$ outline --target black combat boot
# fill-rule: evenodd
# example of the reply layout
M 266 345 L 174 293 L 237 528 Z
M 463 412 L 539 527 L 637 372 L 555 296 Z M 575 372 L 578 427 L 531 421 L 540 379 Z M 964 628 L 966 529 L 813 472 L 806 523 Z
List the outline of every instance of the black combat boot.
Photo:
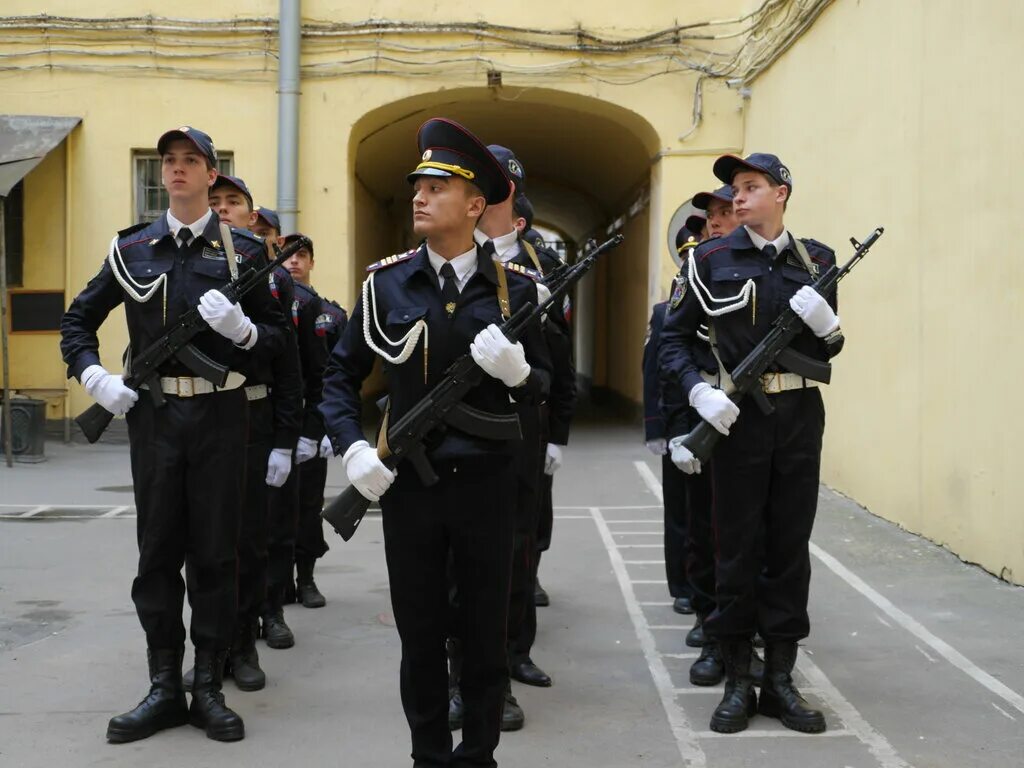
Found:
M 239 617 L 234 643 L 229 655 L 229 662 L 228 666 L 238 688 L 242 691 L 255 691 L 263 689 L 266 684 L 266 677 L 259 663 L 259 659 L 255 644 L 256 634 L 256 621 L 254 617 Z
M 220 741 L 236 741 L 244 738 L 244 725 L 242 719 L 234 711 L 227 707 L 222 690 L 222 680 L 226 651 L 219 652 L 197 649 L 195 661 L 195 679 L 189 716 L 189 722 L 197 728 L 204 729 L 208 738 Z
M 765 665 L 763 660 L 756 649 L 752 651 L 750 669 L 750 674 L 753 681 L 754 685 L 759 687 L 763 684 Z
M 537 607 L 546 607 L 550 605 L 550 597 L 537 578 L 535 583 L 534 600 L 534 605 Z
M 771 641 L 766 644 L 764 678 L 758 711 L 767 716 L 780 719 L 783 725 L 790 729 L 806 733 L 823 733 L 826 729 L 826 723 L 823 715 L 820 711 L 808 708 L 806 701 L 793 684 L 791 673 L 795 665 L 798 643 Z
M 449 707 L 448 718 L 450 730 L 458 730 L 462 728 L 464 716 L 464 706 L 460 688 L 462 660 L 461 643 L 458 639 L 448 639 L 446 645 L 449 662 Z
M 315 559 L 301 557 L 296 560 L 297 574 L 296 599 L 306 608 L 317 608 L 324 607 L 326 603 L 325 597 L 319 590 L 313 578 Z
M 713 713 L 710 723 L 711 730 L 721 733 L 735 733 L 747 729 L 749 719 L 757 712 L 757 699 L 749 672 L 752 647 L 749 639 L 730 639 L 720 641 L 719 646 L 725 669 L 726 680 L 723 698 Z
M 281 594 L 284 590 L 278 590 L 274 593 L 268 589 L 268 601 L 263 605 L 262 614 L 262 635 L 269 647 L 277 649 L 285 649 L 294 646 L 295 640 L 293 633 L 284 620 Z
M 149 649 L 147 653 L 151 687 L 148 695 L 131 711 L 114 717 L 109 722 L 106 737 L 110 743 L 126 743 L 146 738 L 162 730 L 183 725 L 188 722 L 188 709 L 182 679 L 182 667 L 183 649 Z
M 525 721 L 525 715 L 523 710 L 511 692 L 510 682 L 507 684 L 500 727 L 500 731 L 515 731 L 523 728 Z
M 717 644 L 713 641 L 708 641 L 704 646 L 699 657 L 691 666 L 689 676 L 691 683 L 698 686 L 713 686 L 719 684 L 724 678 L 724 667 Z
M 698 615 L 694 625 L 688 632 L 686 636 L 685 643 L 688 647 L 701 648 L 705 646 L 707 639 L 704 632 L 703 625 L 704 618 Z

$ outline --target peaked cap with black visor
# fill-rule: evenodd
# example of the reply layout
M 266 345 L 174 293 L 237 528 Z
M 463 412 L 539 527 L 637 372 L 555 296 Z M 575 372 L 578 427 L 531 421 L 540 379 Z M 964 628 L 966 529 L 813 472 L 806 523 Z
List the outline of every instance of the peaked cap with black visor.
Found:
M 413 184 L 418 176 L 446 177 L 460 177 L 468 181 L 480 190 L 488 204 L 497 204 L 507 199 L 512 192 L 513 187 L 504 170 L 493 155 L 480 140 L 462 125 L 444 118 L 431 118 L 419 128 L 417 139 L 421 160 L 415 169 L 407 177 L 408 182 Z

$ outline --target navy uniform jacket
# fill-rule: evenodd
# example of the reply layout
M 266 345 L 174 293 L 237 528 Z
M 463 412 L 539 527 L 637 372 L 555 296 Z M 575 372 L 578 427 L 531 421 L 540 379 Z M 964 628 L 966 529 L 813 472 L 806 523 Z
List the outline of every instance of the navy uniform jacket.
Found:
M 159 288 L 147 303 L 139 303 L 123 289 L 106 259 L 98 273 L 74 300 L 62 319 L 61 355 L 68 366 L 68 376 L 80 377 L 86 367 L 100 363 L 97 331 L 110 311 L 125 302 L 131 354 L 138 354 L 161 336 L 180 315 L 197 306 L 202 295 L 209 289 L 221 289 L 231 280 L 224 250 L 220 242 L 219 221 L 215 215 L 211 217 L 204 232 L 193 241 L 185 252 L 179 252 L 165 216 L 161 215 L 155 222 L 137 225 L 119 233 L 119 247 L 127 272 L 139 283 L 148 283 L 161 274 L 168 274 L 165 322 L 163 290 Z M 200 332 L 191 340 L 195 347 L 215 361 L 248 376 L 259 362 L 271 359 L 285 347 L 288 331 L 285 317 L 274 300 L 268 286 L 255 287 L 241 301 L 242 309 L 257 327 L 257 343 L 251 350 L 244 350 L 211 329 Z M 262 260 L 265 251 L 261 240 L 247 231 L 232 230 L 233 243 L 240 260 L 239 271 L 254 269 Z M 191 376 L 195 374 L 174 358 L 159 370 L 162 376 Z
M 295 332 L 287 332 L 283 349 L 269 360 L 257 362 L 246 383 L 262 383 L 270 386 L 270 399 L 273 410 L 273 447 L 291 450 L 296 446 L 300 431 L 302 404 L 302 384 L 296 336 Z M 284 317 L 289 315 L 294 298 L 294 282 L 287 270 L 279 266 L 268 275 L 268 282 L 272 296 L 276 299 Z
M 815 279 L 804 266 L 791 244 L 770 263 L 754 246 L 745 228 L 741 226 L 725 237 L 703 242 L 695 251 L 697 277 L 713 295 L 722 298 L 736 295 L 749 278 L 756 284 L 756 302 L 752 297 L 749 306 L 712 318 L 707 317 L 696 295 L 697 286 L 690 285 L 678 307 L 667 315 L 659 353 L 659 361 L 664 374 L 681 383 L 682 391 L 688 398 L 691 388 L 701 381 L 700 366 L 694 352 L 697 341 L 697 330 L 702 323 L 710 323 L 715 329 L 718 353 L 725 368 L 730 371 L 747 356 L 768 332 L 774 321 L 788 306 L 789 300 L 797 290 Z M 805 326 L 791 345 L 795 350 L 820 360 L 828 360 L 838 349 L 831 350 Z M 835 263 L 834 251 L 814 240 L 804 239 L 804 243 L 819 274 Z M 725 305 L 712 305 L 704 296 L 711 309 Z M 836 309 L 836 298 L 828 299 Z
M 348 322 L 347 312 L 335 301 L 322 297 L 321 312 L 316 322 L 317 333 L 325 337 L 328 355 L 340 339 L 343 332 Z
M 297 335 L 303 382 L 302 400 L 304 404 L 301 433 L 303 437 L 318 441 L 324 436 L 322 420 L 318 408 L 322 398 L 323 375 L 329 352 L 324 334 L 319 329 L 319 319 L 322 300 L 313 288 L 300 283 L 295 282 L 295 297 L 290 310 L 291 318 Z
M 399 340 L 421 318 L 426 320 L 429 337 L 428 369 L 424 378 L 424 340 L 422 336 L 410 358 L 404 364 L 396 365 L 383 361 L 390 399 L 390 424 L 394 423 L 425 396 L 443 377 L 446 370 L 459 356 L 466 354 L 474 337 L 489 324 L 502 322 L 497 296 L 496 264 L 478 250 L 478 267 L 461 291 L 453 319 L 449 319 L 444 309 L 438 277 L 429 260 L 424 245 L 375 271 L 376 320 L 390 339 Z M 364 312 L 371 311 L 359 299 L 337 345 L 333 348 L 324 379 L 324 397 L 320 409 L 336 454 L 344 454 L 353 443 L 362 439 L 360 386 L 371 370 L 378 355 L 368 346 L 364 337 Z M 520 339 L 532 370 L 523 386 L 511 389 L 489 375 L 464 398 L 468 405 L 497 415 L 514 413 L 510 395 L 517 401 L 541 403 L 549 391 L 551 364 L 539 321 L 528 327 Z M 429 457 L 441 459 L 494 454 L 511 454 L 516 447 L 507 441 L 485 440 L 450 428 L 427 445 Z M 506 272 L 512 312 L 527 303 L 537 304 L 537 286 L 528 277 Z M 374 343 L 395 357 L 401 350 L 384 343 L 371 316 L 370 330 Z
M 577 399 L 576 371 L 573 359 L 571 330 L 567 319 L 560 306 L 550 311 L 544 327 L 545 337 L 548 343 L 552 364 L 552 374 L 547 413 L 547 440 L 558 445 L 568 445 L 571 422 Z M 541 272 L 545 277 L 562 264 L 556 254 L 546 248 L 533 245 L 536 254 L 541 266 Z M 520 252 L 511 261 L 533 269 L 534 265 L 527 252 L 525 241 L 520 237 Z

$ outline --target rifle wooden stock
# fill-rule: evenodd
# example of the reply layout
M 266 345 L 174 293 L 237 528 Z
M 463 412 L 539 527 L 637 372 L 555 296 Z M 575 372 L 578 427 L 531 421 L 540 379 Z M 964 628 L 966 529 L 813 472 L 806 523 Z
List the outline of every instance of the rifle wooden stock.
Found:
M 760 394 L 760 400 L 766 400 L 762 392 L 754 389 L 761 386 L 761 376 L 774 361 L 787 359 L 798 364 L 817 362 L 788 349 L 789 345 L 803 329 L 804 323 L 788 305 L 775 321 L 768 333 L 748 355 L 730 372 L 734 388 L 726 392 L 737 405 L 749 394 Z M 813 284 L 813 289 L 826 298 L 833 294 L 838 283 L 864 256 L 885 230 L 878 226 L 862 244 L 851 238 L 856 252 L 842 268 L 832 267 Z M 711 457 L 714 447 L 722 436 L 713 426 L 703 420 L 680 441 L 701 463 L 706 463 Z M 830 373 L 830 367 L 825 363 L 820 363 L 825 381 Z
M 390 468 L 394 468 L 406 457 L 415 462 L 424 462 L 428 466 L 416 468 L 422 478 L 430 466 L 425 455 L 421 456 L 423 441 L 429 433 L 446 421 L 446 416 L 484 377 L 484 373 L 468 353 L 456 359 L 447 370 L 444 377 L 431 391 L 396 422 L 386 428 L 386 440 L 390 455 L 381 460 Z M 510 341 L 515 342 L 528 326 L 561 300 L 563 295 L 595 265 L 598 257 L 619 245 L 624 239 L 621 234 L 617 234 L 599 246 L 583 255 L 580 261 L 558 274 L 548 287 L 552 295 L 537 306 L 528 304 L 521 307 L 501 326 L 501 330 Z M 354 535 L 370 503 L 351 485 L 322 510 L 321 516 L 347 541 Z

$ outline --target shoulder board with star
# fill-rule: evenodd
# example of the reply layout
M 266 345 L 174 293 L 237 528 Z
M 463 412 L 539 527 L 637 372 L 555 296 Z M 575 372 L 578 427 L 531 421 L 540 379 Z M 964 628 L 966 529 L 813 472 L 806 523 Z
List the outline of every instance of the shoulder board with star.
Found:
M 414 248 L 404 253 L 392 255 L 371 264 L 366 267 L 366 272 L 373 272 L 407 261 L 417 255 L 418 249 Z
M 264 239 L 247 229 L 241 228 L 231 227 L 231 231 L 234 245 L 237 252 L 241 255 L 249 257 L 257 257 L 265 254 L 265 243 Z
M 503 268 L 507 271 L 525 276 L 536 282 L 542 282 L 543 280 L 541 273 L 535 270 L 510 261 L 502 264 Z

